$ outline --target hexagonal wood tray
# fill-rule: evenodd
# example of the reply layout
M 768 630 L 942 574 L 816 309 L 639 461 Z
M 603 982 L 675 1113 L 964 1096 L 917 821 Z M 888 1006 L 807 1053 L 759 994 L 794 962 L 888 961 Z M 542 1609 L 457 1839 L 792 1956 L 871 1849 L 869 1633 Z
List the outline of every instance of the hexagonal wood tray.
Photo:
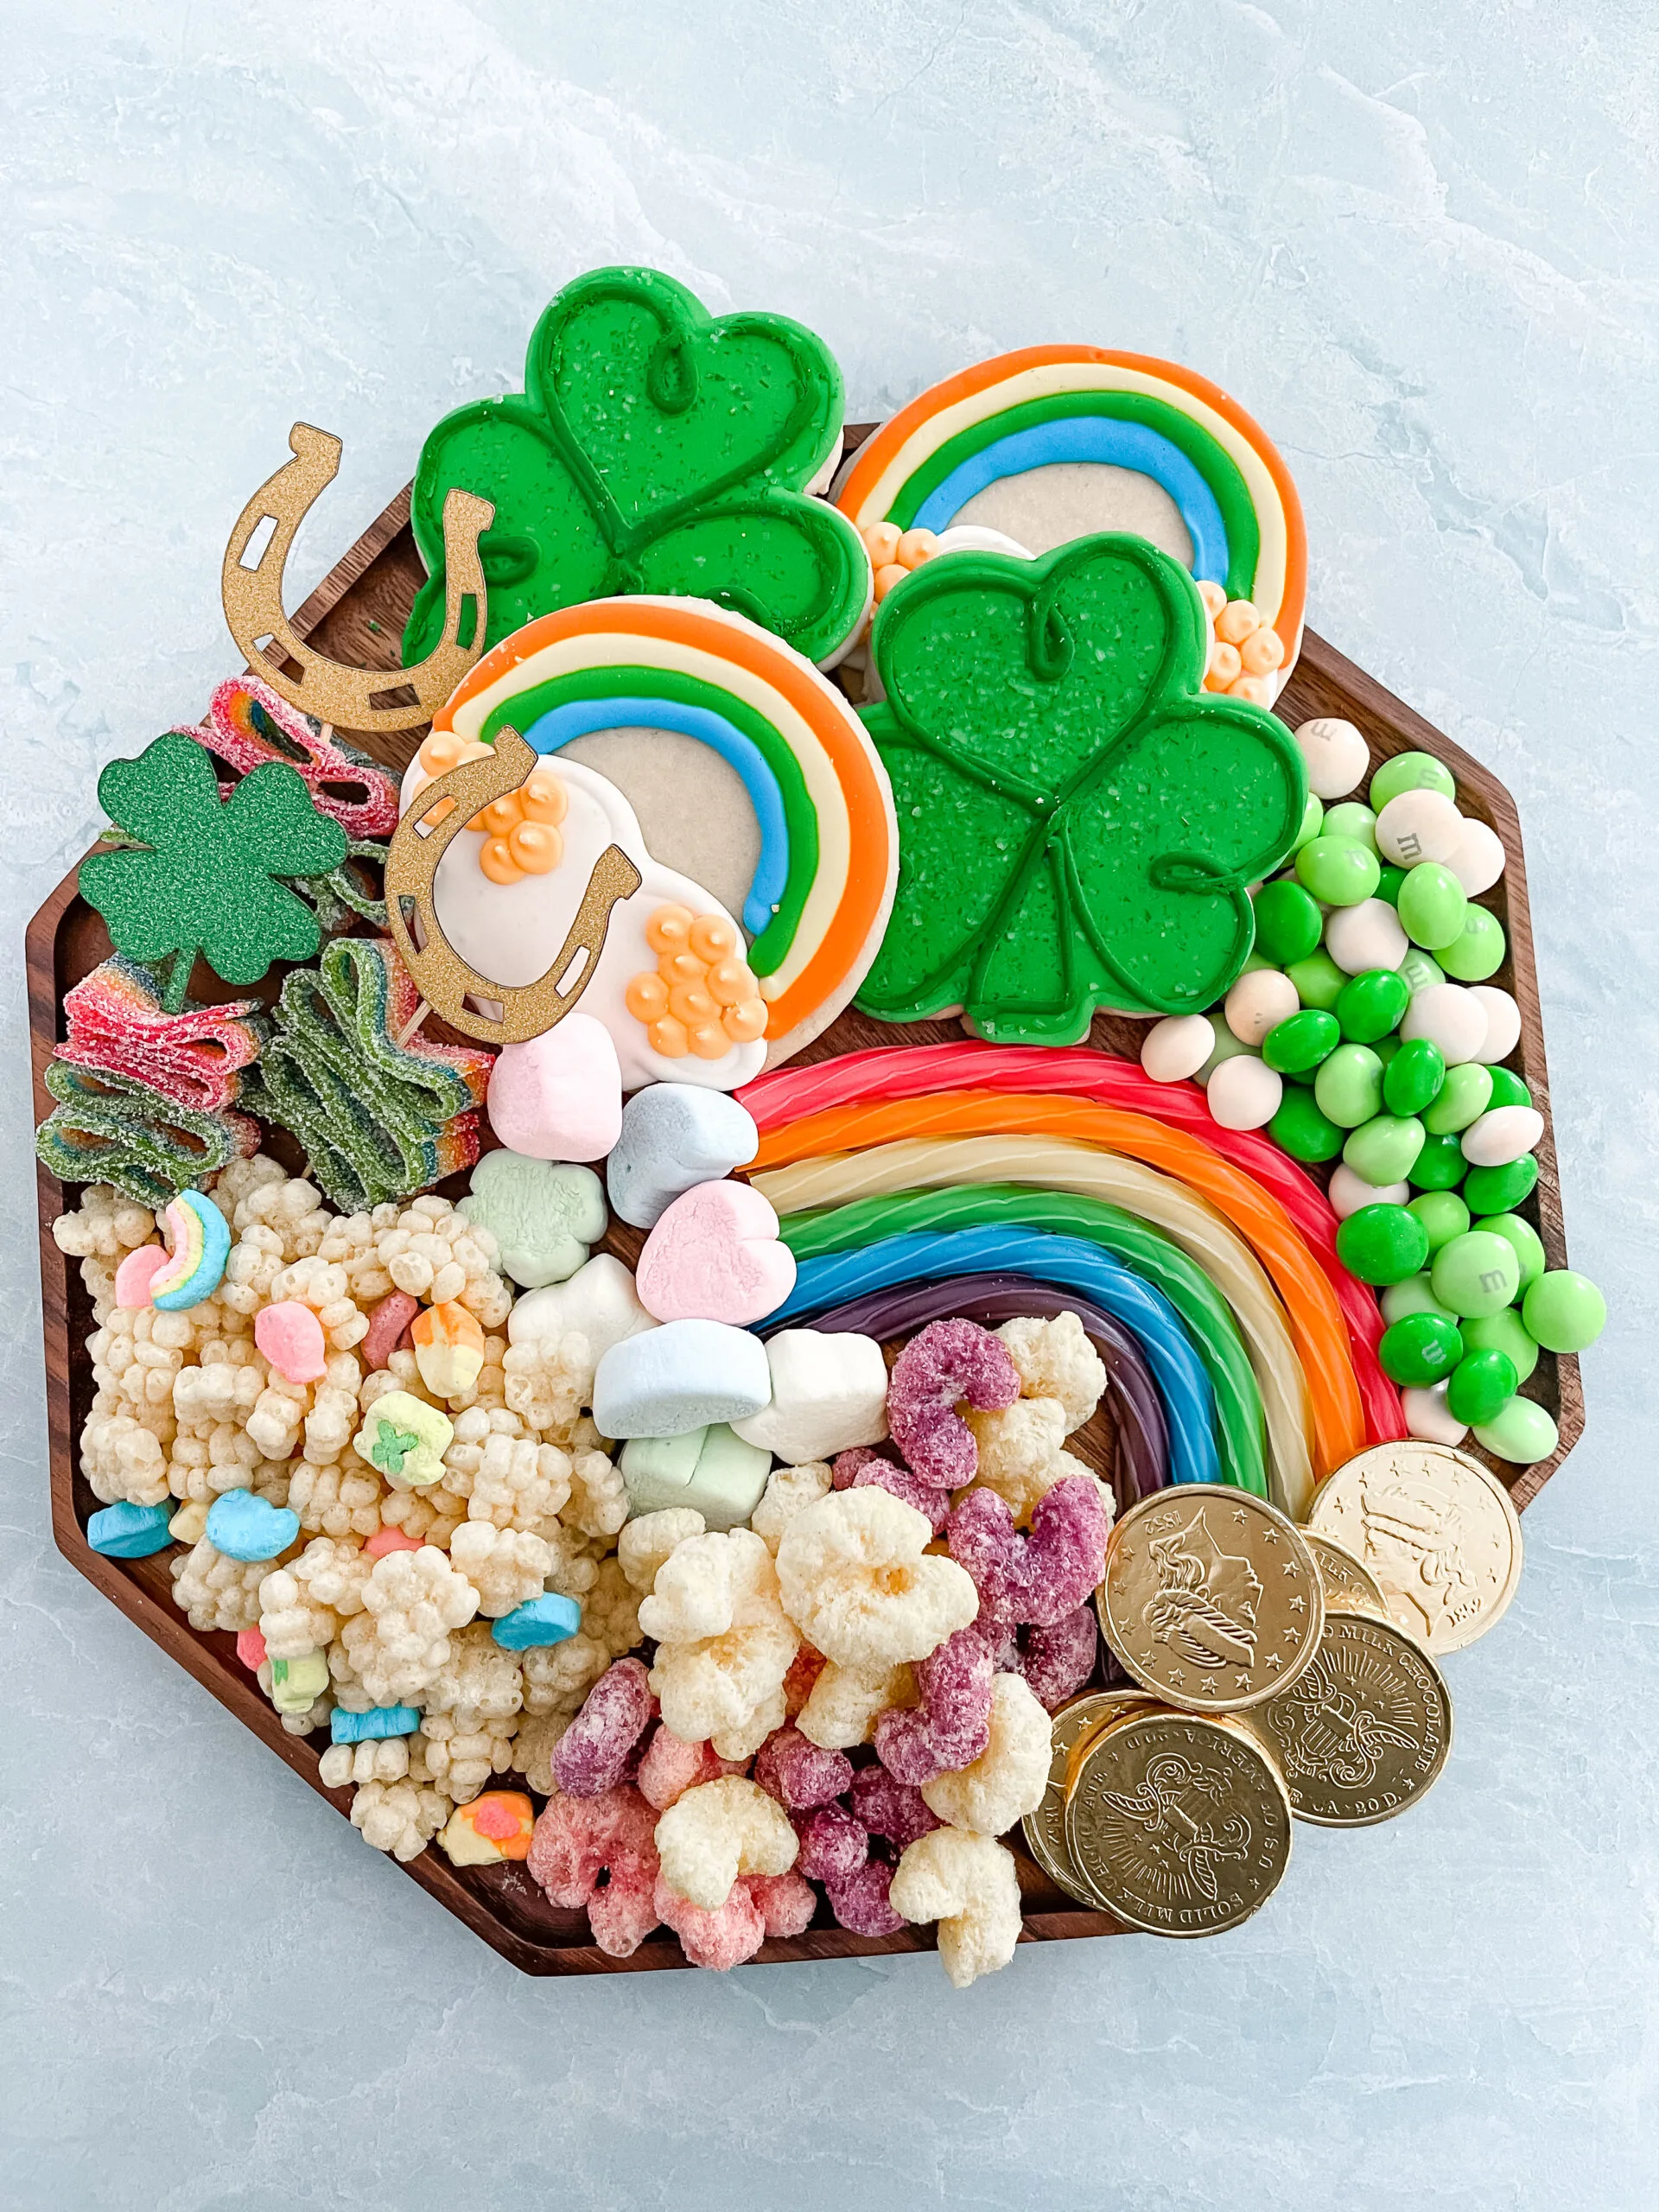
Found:
M 77 1266 L 60 1254 L 49 1230 L 67 1202 L 61 1185 L 41 1167 L 38 1178 L 53 1526 L 60 1550 L 89 1580 L 309 1784 L 346 1814 L 351 1790 L 324 1790 L 317 1773 L 322 1739 L 290 1737 L 236 1656 L 232 1636 L 194 1632 L 171 1603 L 168 1552 L 136 1562 L 102 1557 L 87 1545 L 84 1527 L 98 1503 L 79 1471 L 76 1444 L 93 1391 L 86 1339 L 92 1317 Z M 1316 714 L 1345 715 L 1366 734 L 1374 766 L 1401 750 L 1425 749 L 1442 760 L 1456 778 L 1460 805 L 1496 829 L 1509 855 L 1505 875 L 1485 899 L 1506 925 L 1509 963 L 1495 979 L 1516 995 L 1524 1026 L 1515 1060 L 1545 1119 L 1538 1185 L 1527 1206 L 1553 1267 L 1567 1261 L 1520 829 L 1510 795 L 1491 773 L 1312 632 L 1279 709 L 1293 725 Z M 677 1939 L 662 1929 L 626 1961 L 609 1958 L 592 1943 L 585 1915 L 553 1908 L 519 1864 L 458 1871 L 432 1846 L 404 1870 L 502 1955 L 530 1974 L 556 1975 L 678 1967 L 686 1963 Z M 294 628 L 332 657 L 354 665 L 395 669 L 401 631 L 424 570 L 410 531 L 406 489 L 353 546 L 295 617 Z M 26 938 L 36 1118 L 53 1108 L 41 1076 L 62 1030 L 62 994 L 110 952 L 101 918 L 78 897 L 78 868 L 70 872 L 32 919 Z M 1560 1444 L 1551 1459 L 1522 1471 L 1495 1465 L 1519 1508 L 1532 1499 L 1582 1433 L 1583 1408 L 1577 1360 L 1543 1354 L 1528 1389 L 1557 1419 Z M 1080 1910 L 1017 1847 L 1027 1942 L 1125 1933 L 1109 1915 Z M 762 1963 L 932 1948 L 931 1929 L 907 1930 L 891 1939 L 861 1938 L 833 1926 L 825 1910 L 801 1938 L 766 1943 Z M 863 1046 L 926 1041 L 961 1033 L 956 1022 L 893 1027 L 849 1012 L 800 1058 L 812 1060 Z M 1102 1015 L 1090 1040 L 1102 1049 L 1135 1058 L 1141 1025 Z M 423 732 L 358 739 L 369 753 L 401 770 Z M 233 995 L 199 963 L 194 984 L 202 999 Z M 639 1238 L 624 1227 L 607 1241 L 632 1262 Z M 849 448 L 868 434 L 868 425 L 849 427 Z M 273 998 L 281 976 L 273 975 L 256 995 Z M 1109 1438 L 1092 1455 L 1108 1464 Z

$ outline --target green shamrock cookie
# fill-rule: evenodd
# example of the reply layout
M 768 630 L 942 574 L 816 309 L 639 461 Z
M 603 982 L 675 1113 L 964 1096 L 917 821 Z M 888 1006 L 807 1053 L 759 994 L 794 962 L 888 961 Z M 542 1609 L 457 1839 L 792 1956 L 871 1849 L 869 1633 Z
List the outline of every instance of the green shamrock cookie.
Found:
M 479 543 L 488 590 L 486 650 L 539 615 L 586 600 L 634 592 L 702 596 L 750 617 L 817 662 L 833 655 L 861 620 L 869 590 L 868 562 L 855 529 L 831 506 L 803 494 L 836 448 L 844 397 L 839 372 L 823 341 L 789 318 L 755 311 L 713 319 L 684 286 L 650 270 L 610 269 L 588 273 L 560 292 L 541 316 L 527 349 L 524 392 L 472 404 L 445 417 L 427 437 L 414 483 L 411 522 L 429 574 L 404 635 L 404 662 L 416 664 L 435 643 L 445 610 L 442 512 L 447 492 L 458 486 L 494 503 L 494 522 Z
M 440 1410 L 406 1392 L 393 1389 L 375 1401 L 352 1442 L 359 1457 L 379 1471 L 393 1485 L 405 1489 L 424 1487 L 440 1479 L 444 1471 L 442 1455 L 454 1437 L 453 1425 Z
M 162 1004 L 168 1012 L 180 1010 L 198 949 L 222 981 L 238 985 L 257 982 L 275 960 L 305 961 L 316 954 L 321 937 L 317 916 L 281 879 L 321 876 L 340 867 L 347 855 L 347 837 L 339 823 L 317 810 L 300 775 L 285 763 L 267 762 L 243 777 L 221 803 L 213 763 L 202 746 L 174 731 L 156 738 L 137 760 L 111 761 L 97 785 L 100 804 L 137 847 L 93 854 L 80 865 L 79 893 L 101 913 L 117 950 L 141 962 L 174 957 Z
M 590 1245 L 603 1235 L 608 1219 L 601 1181 L 589 1168 L 537 1159 L 502 1148 L 485 1155 L 474 1172 L 468 1192 L 456 1210 L 495 1236 L 502 1269 L 524 1289 L 536 1288 L 564 1281 L 588 1260 Z
M 1211 1005 L 1235 981 L 1252 946 L 1254 923 L 1246 887 L 1270 873 L 1292 849 L 1306 805 L 1305 769 L 1288 729 L 1267 710 L 1201 690 L 1208 639 L 1201 600 L 1184 568 L 1138 536 L 1106 534 L 1075 541 L 1038 562 L 963 551 L 925 564 L 887 596 L 876 615 L 871 649 L 886 702 L 862 713 L 892 779 L 902 852 L 896 899 L 884 943 L 857 1001 L 868 1014 L 902 1022 L 959 1011 L 976 1033 L 995 1041 L 1068 1044 L 1084 1038 L 1097 1005 L 1138 1014 L 1188 1013 Z

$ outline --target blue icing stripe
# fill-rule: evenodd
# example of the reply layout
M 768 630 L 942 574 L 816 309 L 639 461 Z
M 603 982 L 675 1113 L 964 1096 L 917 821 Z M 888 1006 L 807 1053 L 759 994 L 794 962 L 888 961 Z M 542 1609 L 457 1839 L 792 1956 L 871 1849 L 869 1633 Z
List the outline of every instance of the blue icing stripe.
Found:
M 540 754 L 556 753 L 579 737 L 619 728 L 639 727 L 673 730 L 709 746 L 733 767 L 743 782 L 760 830 L 760 852 L 743 912 L 743 924 L 752 936 L 759 936 L 772 921 L 784 894 L 789 871 L 789 838 L 781 797 L 774 775 L 754 742 L 722 716 L 709 709 L 666 699 L 609 697 L 570 702 L 543 715 L 523 734 Z
M 1216 1442 L 1214 1395 L 1209 1378 L 1177 1313 L 1162 1294 L 1086 1240 L 1022 1229 L 983 1227 L 941 1234 L 912 1232 L 877 1241 L 858 1249 L 803 1260 L 790 1298 L 765 1320 L 767 1331 L 871 1292 L 902 1284 L 985 1272 L 1014 1271 L 1084 1294 L 1125 1325 L 1140 1344 L 1164 1405 L 1169 1433 L 1171 1479 L 1175 1482 L 1224 1483 Z
M 1177 506 L 1193 546 L 1192 573 L 1196 579 L 1225 585 L 1229 567 L 1226 529 L 1219 505 L 1198 468 L 1168 439 L 1141 424 L 1105 416 L 1088 415 L 1033 426 L 994 442 L 967 459 L 937 486 L 917 512 L 912 526 L 943 532 L 971 498 L 995 482 L 1038 467 L 1061 463 L 1092 462 L 1113 465 L 1145 474 L 1160 485 Z

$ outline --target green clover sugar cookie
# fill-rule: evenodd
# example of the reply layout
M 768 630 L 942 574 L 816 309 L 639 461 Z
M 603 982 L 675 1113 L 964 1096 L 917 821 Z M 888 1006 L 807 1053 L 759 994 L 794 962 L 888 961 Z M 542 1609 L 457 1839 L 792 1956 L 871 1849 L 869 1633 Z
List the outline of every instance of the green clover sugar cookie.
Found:
M 818 663 L 834 658 L 862 619 L 871 586 L 868 557 L 854 525 L 823 501 L 803 495 L 838 448 L 844 397 L 838 368 L 821 340 L 786 317 L 753 311 L 713 319 L 686 288 L 652 270 L 610 269 L 588 273 L 562 291 L 543 312 L 529 343 L 524 393 L 471 404 L 444 418 L 426 439 L 413 487 L 412 530 L 429 570 L 404 637 L 404 662 L 416 664 L 435 643 L 445 611 L 442 512 L 447 492 L 457 486 L 494 502 L 494 522 L 479 543 L 488 588 L 486 651 L 537 616 L 580 601 L 632 592 L 702 596 L 751 618 Z
M 886 701 L 862 714 L 892 780 L 901 848 L 897 896 L 886 938 L 857 1001 L 870 1014 L 902 1022 L 959 1011 L 974 1032 L 995 1041 L 1068 1044 L 1084 1038 L 1098 1005 L 1135 1013 L 1183 1014 L 1211 1006 L 1236 980 L 1252 946 L 1253 917 L 1246 887 L 1275 868 L 1294 846 L 1306 802 L 1304 763 L 1287 728 L 1263 709 L 1202 690 L 1208 636 L 1199 594 L 1181 566 L 1139 537 L 1109 533 L 1076 541 L 1037 562 L 963 551 L 925 563 L 888 594 L 876 614 L 871 651 Z

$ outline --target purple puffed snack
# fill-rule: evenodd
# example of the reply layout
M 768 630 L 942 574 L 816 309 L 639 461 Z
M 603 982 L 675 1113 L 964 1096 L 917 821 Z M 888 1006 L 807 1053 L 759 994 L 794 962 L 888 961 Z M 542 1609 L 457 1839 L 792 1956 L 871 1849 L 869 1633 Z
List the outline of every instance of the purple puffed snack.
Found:
M 894 1934 L 906 1925 L 902 1916 L 891 1907 L 888 1895 L 895 1868 L 887 1860 L 870 1856 L 848 1878 L 825 1879 L 825 1894 L 838 1923 L 851 1933 L 881 1938 Z
M 1031 1626 L 1023 1632 L 1017 1668 L 1040 1703 L 1051 1713 L 1087 1682 L 1094 1669 L 1096 1649 L 1096 1623 L 1092 1605 L 1084 1603 L 1052 1626 Z
M 918 1788 L 899 1782 L 881 1765 L 873 1765 L 860 1770 L 855 1776 L 851 1793 L 853 1814 L 872 1834 L 883 1838 L 900 1852 L 943 1824 L 926 1805 Z
M 851 1878 L 863 1864 L 868 1855 L 868 1839 L 862 1823 L 841 1804 L 832 1803 L 815 1808 L 796 1823 L 800 1846 L 796 1871 L 812 1879 L 830 1882 Z
M 988 1748 L 994 1661 L 991 1645 L 971 1626 L 956 1632 L 913 1669 L 922 1702 L 914 1709 L 893 1709 L 881 1715 L 875 1726 L 875 1747 L 881 1764 L 897 1781 L 918 1787 L 946 1770 L 960 1770 Z
M 854 1770 L 843 1751 L 820 1748 L 791 1726 L 775 1730 L 762 1745 L 753 1763 L 753 1779 L 792 1814 L 829 1805 L 849 1787 Z
M 553 1777 L 562 1795 L 593 1798 L 618 1785 L 629 1770 L 629 1764 L 657 1710 L 645 1665 L 637 1658 L 626 1658 L 614 1662 L 593 1687 L 582 1707 L 555 1748 L 551 1762 Z
M 1023 1538 L 1016 1533 L 1012 1510 L 1001 1497 L 988 1490 L 971 1491 L 955 1505 L 949 1520 L 950 1554 L 971 1576 L 981 1596 L 981 1624 L 1053 1626 L 1090 1597 L 1103 1578 L 1108 1525 L 1097 1484 L 1089 1477 L 1066 1477 L 1051 1487 L 1033 1511 L 1030 1535 Z
M 949 1492 L 926 1483 L 906 1468 L 899 1465 L 869 1446 L 855 1446 L 839 1453 L 833 1463 L 832 1478 L 836 1490 L 874 1485 L 881 1487 L 927 1516 L 935 1536 L 943 1528 L 949 1508 Z
M 977 1447 L 973 1434 L 954 1408 L 963 1400 L 976 1410 L 1006 1408 L 1020 1397 L 1021 1382 L 1009 1351 L 1001 1339 L 963 1319 L 950 1319 L 932 1323 L 910 1341 L 899 1354 L 889 1378 L 887 1413 L 890 1432 L 910 1468 L 925 1484 L 951 1490 L 969 1483 L 977 1472 Z

